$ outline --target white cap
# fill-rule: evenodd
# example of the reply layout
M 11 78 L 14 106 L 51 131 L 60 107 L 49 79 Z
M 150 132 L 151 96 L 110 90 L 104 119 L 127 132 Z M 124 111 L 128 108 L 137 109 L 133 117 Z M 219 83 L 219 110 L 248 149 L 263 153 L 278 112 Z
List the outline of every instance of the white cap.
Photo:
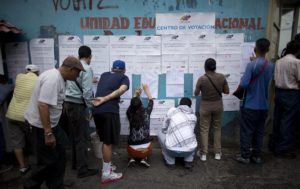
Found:
M 30 64 L 25 67 L 25 68 L 27 72 L 39 72 L 39 69 L 36 65 Z

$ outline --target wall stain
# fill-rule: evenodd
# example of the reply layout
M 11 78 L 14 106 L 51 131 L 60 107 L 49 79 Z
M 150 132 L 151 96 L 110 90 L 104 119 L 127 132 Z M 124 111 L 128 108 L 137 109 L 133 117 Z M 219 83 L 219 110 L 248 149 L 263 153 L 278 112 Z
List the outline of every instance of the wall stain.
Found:
M 171 5 L 170 7 L 169 5 L 168 11 L 174 11 L 174 7 Z

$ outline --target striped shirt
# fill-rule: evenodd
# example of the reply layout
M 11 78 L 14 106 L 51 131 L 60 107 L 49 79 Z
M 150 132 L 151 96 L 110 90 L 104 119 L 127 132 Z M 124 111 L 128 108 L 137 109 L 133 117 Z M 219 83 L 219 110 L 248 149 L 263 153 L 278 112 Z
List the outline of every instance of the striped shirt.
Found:
M 34 86 L 35 82 L 37 81 L 38 77 L 35 73 L 29 72 L 27 73 L 21 73 L 17 75 L 16 80 L 15 87 L 12 100 L 11 101 L 9 105 L 6 117 L 12 120 L 24 122 L 25 121 L 24 117 L 24 113 L 26 112 L 29 102 Z

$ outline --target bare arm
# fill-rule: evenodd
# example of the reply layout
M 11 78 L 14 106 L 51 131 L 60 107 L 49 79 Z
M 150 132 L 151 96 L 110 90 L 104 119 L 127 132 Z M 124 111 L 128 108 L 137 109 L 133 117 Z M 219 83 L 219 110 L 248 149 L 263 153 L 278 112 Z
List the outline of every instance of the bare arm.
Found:
M 151 93 L 147 84 L 142 84 L 143 88 L 144 91 L 149 100 L 152 99 L 153 99 Z
M 198 79 L 195 89 L 194 94 L 194 96 L 198 96 L 200 93 L 200 79 Z
M 52 132 L 50 121 L 49 105 L 45 103 L 41 102 L 38 102 L 38 108 L 42 125 L 44 130 L 45 138 L 45 143 L 48 147 L 49 146 L 55 147 L 56 144 L 56 140 Z
M 118 89 L 107 95 L 103 97 L 98 97 L 93 100 L 93 104 L 94 106 L 98 106 L 112 99 L 120 97 L 121 95 L 125 93 L 128 88 L 128 86 L 126 85 L 121 85 Z
M 223 93 L 225 94 L 229 94 L 229 87 L 227 83 L 226 83 L 223 88 Z

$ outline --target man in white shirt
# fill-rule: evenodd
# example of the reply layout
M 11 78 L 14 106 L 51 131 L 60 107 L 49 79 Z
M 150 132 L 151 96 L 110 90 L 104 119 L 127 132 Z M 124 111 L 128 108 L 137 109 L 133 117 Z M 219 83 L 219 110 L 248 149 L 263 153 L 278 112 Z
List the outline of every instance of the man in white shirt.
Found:
M 192 101 L 188 98 L 185 97 L 180 100 L 179 106 L 176 108 L 172 108 L 168 110 L 162 130 L 158 134 L 158 139 L 161 145 L 164 158 L 165 162 L 167 166 L 172 167 L 175 165 L 175 157 L 183 157 L 185 164 L 185 168 L 191 168 L 194 156 L 195 151 L 197 147 L 197 143 L 196 136 L 194 130 L 197 120 L 196 116 L 195 116 L 191 107 Z
M 79 75 L 80 71 L 85 71 L 82 65 L 78 59 L 74 57 L 67 57 L 63 62 L 62 66 L 58 69 L 54 69 L 48 70 L 42 73 L 37 81 L 32 94 L 28 108 L 25 114 L 25 119 L 32 129 L 32 148 L 35 156 L 36 166 L 33 167 L 31 176 L 24 181 L 24 188 L 39 188 L 41 184 L 45 181 L 48 188 L 52 189 L 63 189 L 64 187 L 63 183 L 65 164 L 65 151 L 62 131 L 60 127 L 57 127 L 62 111 L 62 107 L 65 96 L 65 86 L 66 80 L 75 80 Z
M 295 159 L 296 156 L 292 149 L 294 137 L 294 133 L 296 126 L 299 126 L 300 98 L 300 60 L 296 57 L 299 57 L 300 53 L 300 41 L 295 40 L 288 43 L 285 53 L 285 56 L 277 61 L 275 65 L 275 72 L 274 76 L 275 80 L 275 106 L 274 113 L 273 130 L 270 149 L 274 152 L 276 157 L 282 158 L 286 158 Z

